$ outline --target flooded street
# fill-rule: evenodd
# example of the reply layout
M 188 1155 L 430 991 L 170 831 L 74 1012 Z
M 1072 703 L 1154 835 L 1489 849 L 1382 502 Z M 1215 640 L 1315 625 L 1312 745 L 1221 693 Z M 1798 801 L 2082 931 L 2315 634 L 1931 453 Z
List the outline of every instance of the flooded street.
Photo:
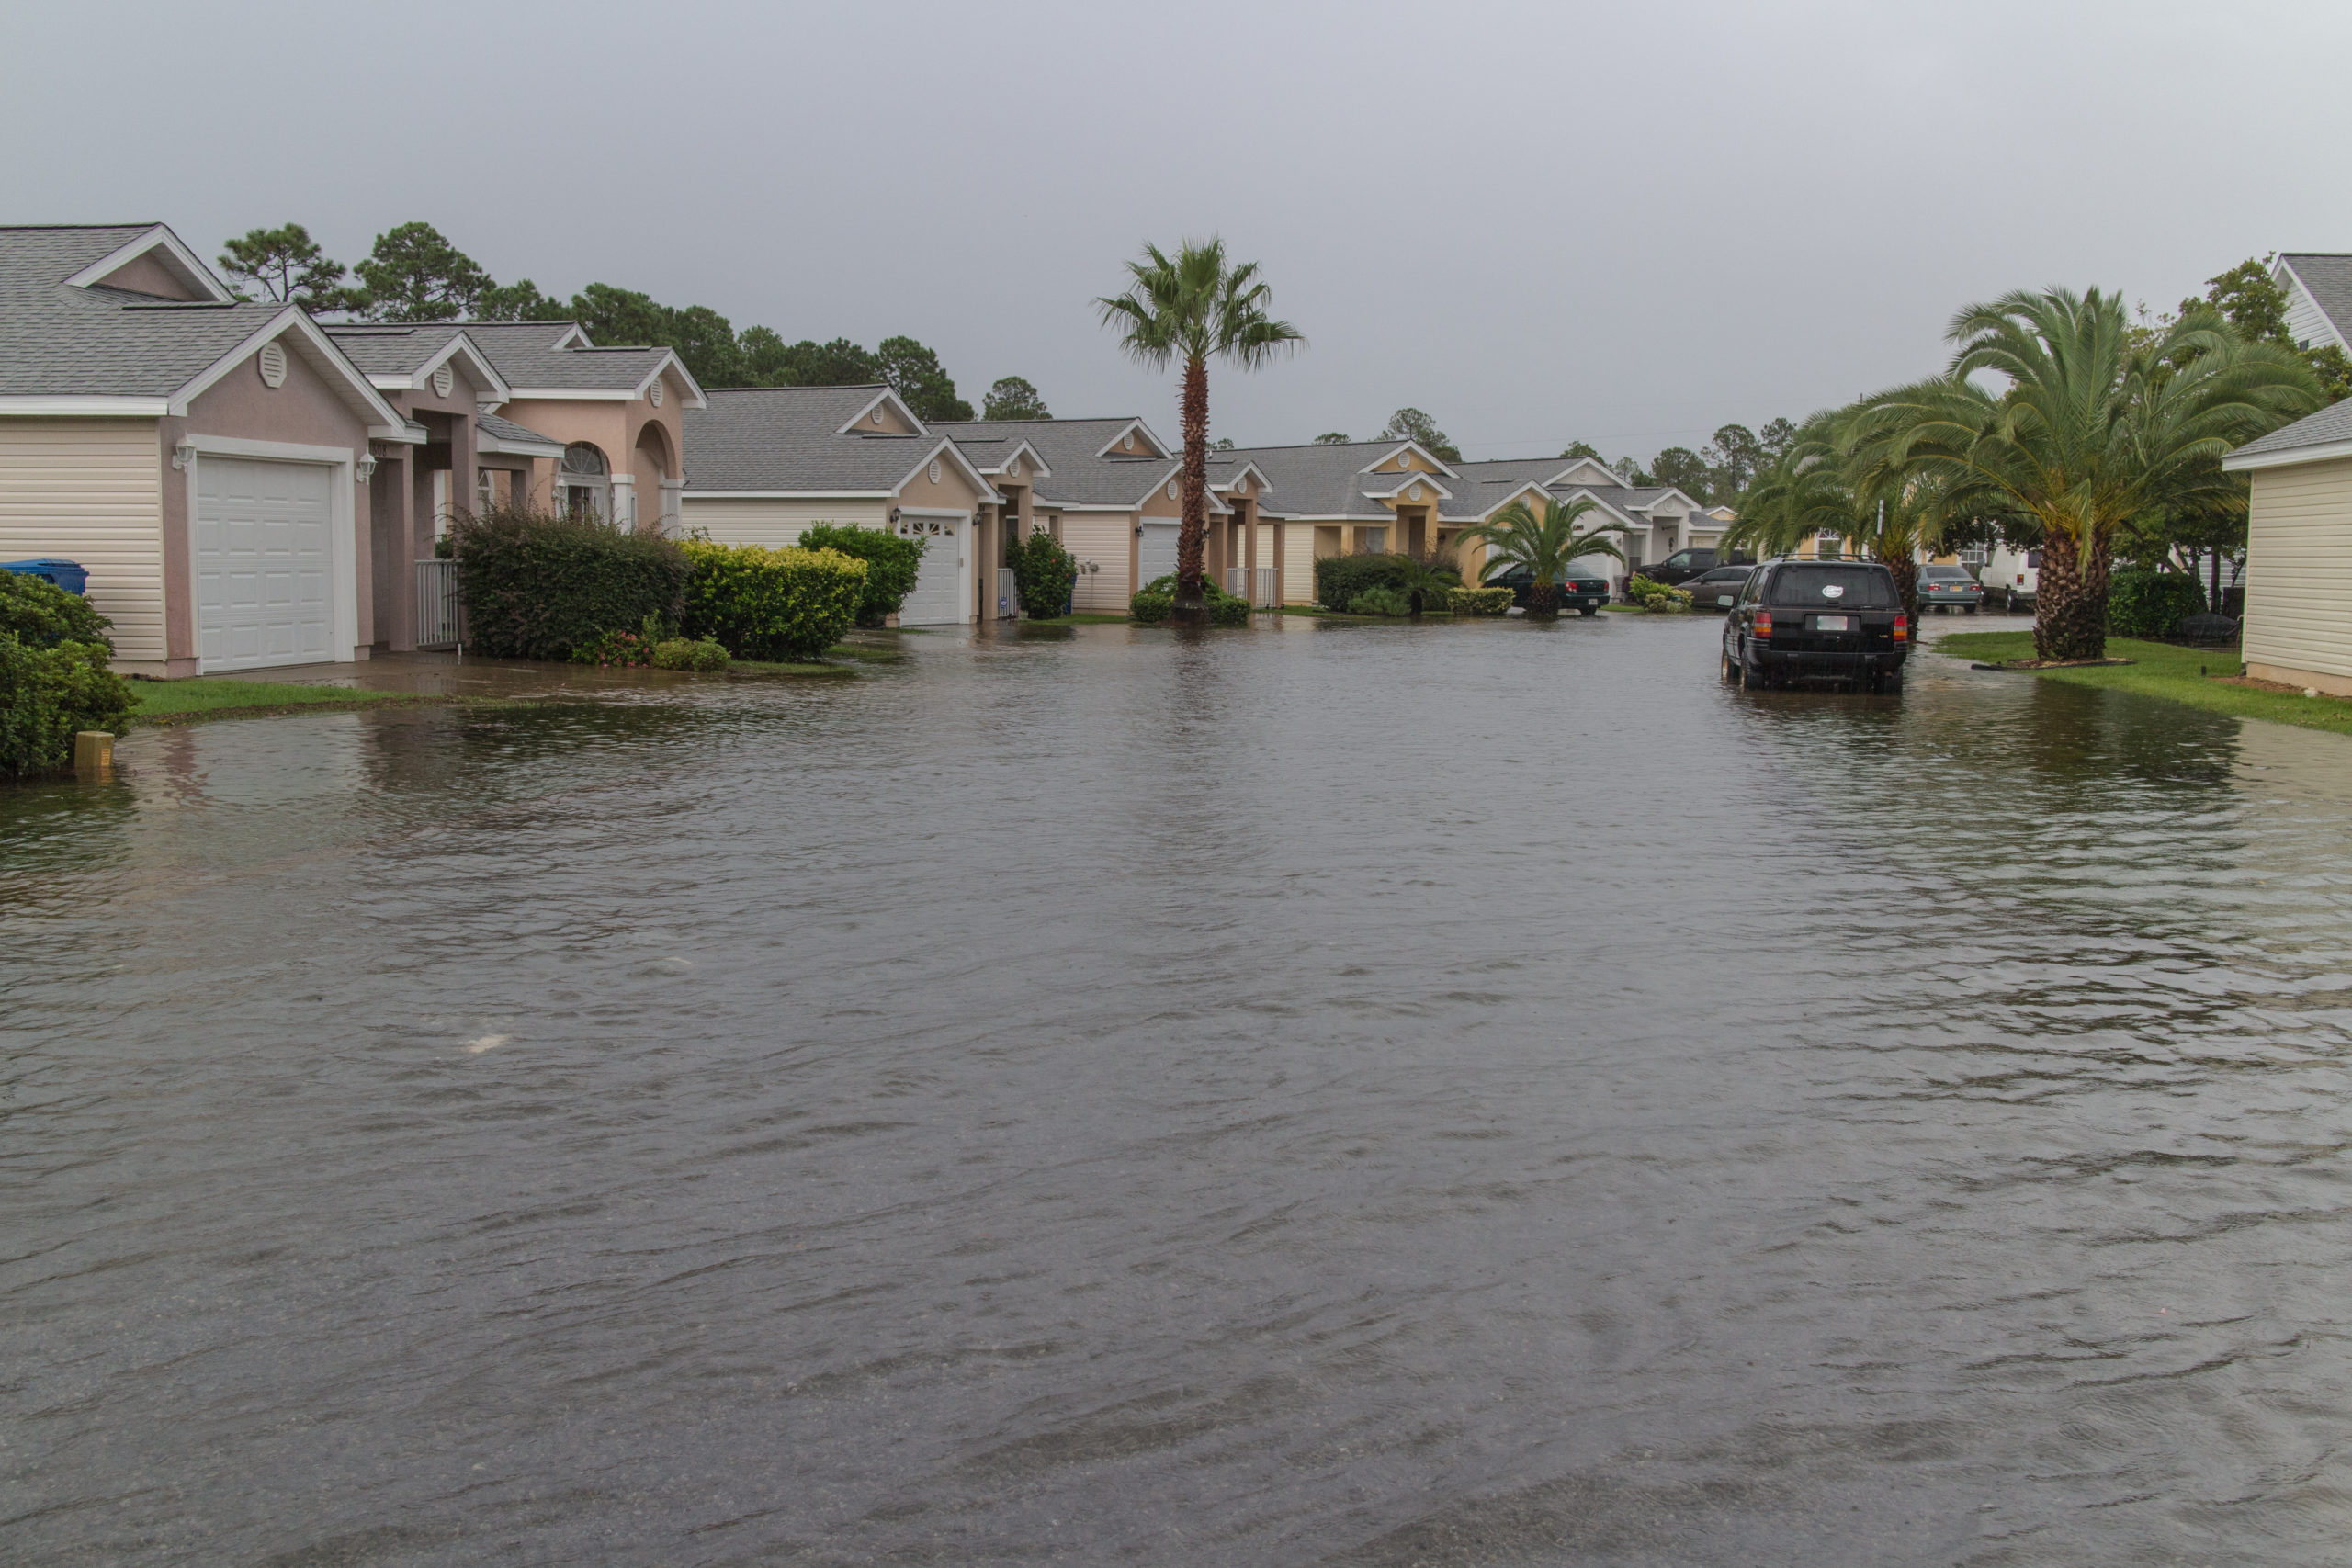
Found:
M 1717 682 L 1710 620 L 1364 627 L 1290 620 L 1197 638 L 1115 626 L 908 638 L 913 657 L 838 680 L 700 682 L 689 695 L 503 711 L 339 713 L 132 734 L 120 783 L 1 794 L 0 1561 L 28 1563 L 2314 1563 L 2345 1560 L 2352 1281 L 2352 741 L 1921 658 L 1901 699 L 1729 692 Z

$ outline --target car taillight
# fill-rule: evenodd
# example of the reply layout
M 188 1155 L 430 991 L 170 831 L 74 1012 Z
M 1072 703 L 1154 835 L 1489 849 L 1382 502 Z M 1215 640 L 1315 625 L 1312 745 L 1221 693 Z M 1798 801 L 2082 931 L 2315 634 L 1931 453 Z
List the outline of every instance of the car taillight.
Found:
M 1772 616 L 1769 611 L 1759 611 L 1755 615 L 1751 634 L 1758 637 L 1768 638 L 1771 637 L 1773 629 Z
M 1894 618 L 1893 637 L 1896 643 L 1907 642 L 1907 615 L 1898 612 Z

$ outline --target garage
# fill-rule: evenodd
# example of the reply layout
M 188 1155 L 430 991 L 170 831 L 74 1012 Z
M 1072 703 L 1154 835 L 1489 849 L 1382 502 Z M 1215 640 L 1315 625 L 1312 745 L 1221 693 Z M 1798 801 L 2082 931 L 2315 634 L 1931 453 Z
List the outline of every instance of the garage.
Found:
M 197 462 L 193 534 L 198 657 L 204 672 L 332 660 L 336 657 L 334 632 L 332 479 L 335 470 L 325 465 L 203 455 Z
M 1141 524 L 1138 543 L 1138 590 L 1163 576 L 1171 576 L 1177 571 L 1180 523 L 1146 520 Z
M 963 558 L 969 521 L 966 514 L 919 514 L 910 510 L 902 512 L 893 529 L 902 537 L 924 539 L 928 544 L 920 564 L 917 584 L 900 606 L 899 624 L 908 626 L 960 624 L 971 618 L 966 611 L 969 601 L 964 591 Z

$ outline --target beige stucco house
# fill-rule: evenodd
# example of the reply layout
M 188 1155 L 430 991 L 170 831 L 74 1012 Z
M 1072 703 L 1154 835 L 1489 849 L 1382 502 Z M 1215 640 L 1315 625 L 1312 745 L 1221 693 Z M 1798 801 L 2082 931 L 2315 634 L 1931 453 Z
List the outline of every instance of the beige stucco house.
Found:
M 685 531 L 718 543 L 782 547 L 797 544 L 808 527 L 822 523 L 880 528 L 926 543 L 917 584 L 900 610 L 901 626 L 960 625 L 1016 615 L 1009 572 L 1001 567 L 1007 533 L 1035 499 L 1001 491 L 945 434 L 928 427 L 886 386 L 715 389 L 686 411 L 682 434 L 691 468 L 682 504 Z M 1027 493 L 1047 470 L 1034 448 L 1018 446 L 995 456 L 998 468 L 1020 491 Z
M 2352 697 L 2352 400 L 2334 405 L 2236 450 L 2223 460 L 2224 470 L 2247 474 L 2251 487 L 2242 645 L 2248 676 Z
M 674 533 L 680 528 L 686 472 L 683 423 L 687 411 L 704 407 L 705 393 L 673 350 L 648 346 L 599 347 L 577 322 L 476 322 L 460 324 L 511 389 L 498 417 L 561 448 L 554 460 L 521 449 L 526 443 L 499 437 L 500 455 L 527 457 L 530 490 L 526 503 L 605 517 L 618 527 Z
M 110 619 L 120 669 L 161 677 L 365 657 L 378 637 L 372 479 L 389 453 L 408 463 L 431 433 L 394 406 L 327 333 L 293 306 L 239 301 L 165 225 L 0 228 L 0 558 L 63 558 L 85 566 L 91 603 Z

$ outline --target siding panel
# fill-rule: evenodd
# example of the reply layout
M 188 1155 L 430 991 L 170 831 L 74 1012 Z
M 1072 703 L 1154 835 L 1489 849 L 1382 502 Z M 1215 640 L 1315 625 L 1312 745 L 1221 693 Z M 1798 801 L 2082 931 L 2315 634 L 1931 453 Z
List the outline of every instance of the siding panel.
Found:
M 807 527 L 822 523 L 880 528 L 888 525 L 888 502 L 783 499 L 729 499 L 697 498 L 689 491 L 682 498 L 682 522 L 688 534 L 702 533 L 714 543 L 777 548 L 796 547 Z
M 1073 595 L 1075 610 L 1101 613 L 1125 613 L 1128 607 L 1129 542 L 1133 521 L 1130 513 L 1065 512 L 1062 521 L 1062 543 L 1082 565 L 1091 561 L 1100 567 L 1100 571 L 1080 571 Z
M 2244 650 L 2248 661 L 2352 678 L 2352 459 L 2255 471 L 2252 480 Z
M 148 420 L 7 419 L 0 422 L 0 560 L 56 557 L 74 560 L 89 570 L 88 595 L 94 606 L 111 619 L 118 659 L 156 662 L 166 658 L 162 515 L 163 461 L 157 423 Z
M 1285 529 L 1283 571 L 1284 603 L 1299 604 L 1315 603 L 1314 554 L 1317 527 L 1310 524 L 1291 524 Z

